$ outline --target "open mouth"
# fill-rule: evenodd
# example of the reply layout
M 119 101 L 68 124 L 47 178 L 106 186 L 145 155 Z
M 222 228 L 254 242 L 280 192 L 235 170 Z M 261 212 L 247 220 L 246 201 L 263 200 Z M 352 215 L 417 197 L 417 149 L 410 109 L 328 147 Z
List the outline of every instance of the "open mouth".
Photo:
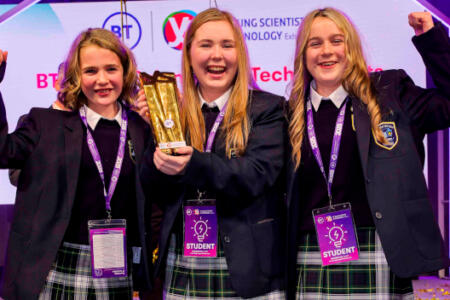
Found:
M 337 62 L 331 61 L 329 62 L 325 62 L 319 63 L 320 66 L 325 67 L 331 67 L 335 65 L 336 63 L 337 65 Z
M 225 72 L 226 71 L 226 67 L 224 66 L 208 66 L 207 68 L 207 72 L 213 74 L 221 74 Z
M 100 90 L 96 90 L 96 93 L 100 95 L 100 96 L 104 96 L 109 94 L 110 93 L 112 89 L 98 89 Z

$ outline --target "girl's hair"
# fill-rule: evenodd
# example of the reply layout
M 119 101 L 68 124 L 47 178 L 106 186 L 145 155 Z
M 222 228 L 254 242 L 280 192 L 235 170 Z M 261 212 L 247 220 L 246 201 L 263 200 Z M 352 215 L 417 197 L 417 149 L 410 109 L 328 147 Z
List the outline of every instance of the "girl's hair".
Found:
M 137 69 L 134 56 L 129 48 L 112 32 L 104 29 L 96 28 L 89 28 L 78 35 L 72 44 L 66 60 L 64 64 L 64 78 L 62 82 L 62 96 L 65 106 L 73 110 L 78 109 L 85 104 L 87 104 L 87 99 L 81 89 L 81 79 L 80 56 L 80 52 L 83 47 L 96 46 L 112 51 L 119 57 L 123 68 L 123 88 L 120 97 L 125 103 L 132 105 L 137 94 L 138 87 L 137 82 Z
M 380 108 L 377 102 L 375 90 L 371 82 L 364 57 L 359 36 L 354 26 L 346 15 L 334 8 L 327 7 L 327 8 L 313 10 L 305 17 L 300 26 L 297 34 L 296 47 L 294 66 L 294 75 L 289 104 L 291 114 L 291 118 L 288 131 L 292 148 L 292 158 L 294 162 L 295 168 L 299 168 L 301 157 L 301 147 L 305 132 L 305 97 L 308 89 L 313 78 L 306 68 L 306 51 L 312 25 L 315 19 L 319 17 L 327 18 L 334 22 L 339 29 L 343 32 L 345 41 L 345 49 L 347 61 L 347 66 L 344 72 L 342 82 L 344 89 L 348 92 L 350 96 L 361 100 L 366 106 L 371 119 L 371 126 L 377 140 L 385 142 L 386 141 L 378 125 L 381 119 L 381 115 Z
M 234 81 L 234 86 L 231 93 L 222 125 L 224 129 L 226 149 L 226 153 L 229 158 L 234 150 L 237 155 L 242 155 L 245 151 L 248 139 L 250 128 L 249 118 L 247 114 L 247 110 L 249 95 L 249 88 L 255 88 L 253 77 L 251 71 L 247 51 L 242 32 L 238 23 L 230 13 L 216 8 L 210 8 L 198 14 L 192 21 L 186 32 L 183 47 L 182 62 L 183 95 L 181 103 L 181 122 L 186 136 L 192 146 L 197 150 L 202 151 L 205 140 L 205 127 L 204 120 L 202 115 L 199 96 L 197 90 L 197 81 L 191 65 L 190 50 L 197 30 L 204 24 L 208 22 L 221 21 L 225 21 L 230 24 L 234 34 L 236 51 L 237 50 L 238 66 Z

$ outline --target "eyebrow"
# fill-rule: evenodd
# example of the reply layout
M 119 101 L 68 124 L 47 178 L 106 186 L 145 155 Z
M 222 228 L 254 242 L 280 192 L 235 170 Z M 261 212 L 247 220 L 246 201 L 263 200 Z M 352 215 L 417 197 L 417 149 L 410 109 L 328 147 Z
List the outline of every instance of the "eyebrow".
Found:
M 338 33 L 336 34 L 332 34 L 329 38 L 341 37 L 343 38 L 345 37 L 344 34 Z M 309 41 L 318 39 L 319 40 L 323 39 L 319 37 L 312 37 L 307 40 Z
M 198 43 L 205 42 L 213 42 L 213 40 L 211 39 L 206 39 L 208 38 L 197 41 Z M 220 42 L 231 42 L 235 43 L 235 40 L 233 39 L 222 39 L 224 40 L 220 40 Z

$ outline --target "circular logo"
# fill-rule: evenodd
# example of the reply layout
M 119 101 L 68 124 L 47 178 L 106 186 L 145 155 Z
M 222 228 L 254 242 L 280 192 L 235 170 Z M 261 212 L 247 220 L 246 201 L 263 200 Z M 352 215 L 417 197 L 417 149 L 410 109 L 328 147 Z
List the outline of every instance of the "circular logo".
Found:
M 162 32 L 163 30 L 163 35 L 167 44 L 172 48 L 177 50 L 181 50 L 183 46 L 183 42 L 185 33 L 191 21 L 196 15 L 196 13 L 190 10 L 181 10 L 183 11 L 178 11 L 171 14 L 164 20 L 163 25 Z
M 174 125 L 174 121 L 170 119 L 166 119 L 164 122 L 164 126 L 169 129 L 173 127 Z
M 109 30 L 116 34 L 130 49 L 134 49 L 139 43 L 142 35 L 142 30 L 139 21 L 132 14 L 128 13 L 123 13 L 123 29 L 121 25 L 122 21 L 121 12 L 116 12 L 107 17 L 103 23 L 102 28 Z
M 186 213 L 188 216 L 192 215 L 192 210 L 190 209 L 188 209 L 187 208 Z

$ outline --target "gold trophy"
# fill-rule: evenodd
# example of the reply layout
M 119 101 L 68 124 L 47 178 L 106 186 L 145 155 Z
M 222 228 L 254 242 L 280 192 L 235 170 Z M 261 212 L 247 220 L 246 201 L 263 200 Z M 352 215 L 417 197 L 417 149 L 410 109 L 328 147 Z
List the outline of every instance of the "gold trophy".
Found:
M 155 71 L 153 76 L 141 71 L 139 78 L 143 89 L 144 89 L 149 110 L 151 124 L 159 147 L 162 151 L 168 154 L 174 154 L 173 148 L 187 146 L 183 135 L 179 115 L 176 80 L 174 74 L 170 73 Z

